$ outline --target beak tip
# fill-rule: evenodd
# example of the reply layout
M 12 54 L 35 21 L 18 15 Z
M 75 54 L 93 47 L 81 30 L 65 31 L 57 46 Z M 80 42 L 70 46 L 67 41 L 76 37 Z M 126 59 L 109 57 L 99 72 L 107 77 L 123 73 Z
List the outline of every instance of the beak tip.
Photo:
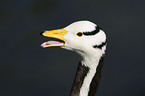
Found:
M 43 30 L 42 32 L 40 32 L 41 37 L 42 36 L 44 32 Z

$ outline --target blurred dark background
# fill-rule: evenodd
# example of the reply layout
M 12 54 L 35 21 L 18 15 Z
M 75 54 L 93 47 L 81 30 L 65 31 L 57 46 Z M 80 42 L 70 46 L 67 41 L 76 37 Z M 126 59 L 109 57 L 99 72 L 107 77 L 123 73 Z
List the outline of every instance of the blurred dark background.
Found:
M 145 50 L 144 38 L 145 33 L 144 29 L 145 23 L 145 0 L 0 0 L 0 42 L 1 46 L 0 53 L 0 96 L 69 96 L 69 94 L 73 81 L 78 64 L 81 58 L 74 52 L 69 51 L 59 48 L 48 48 L 44 49 L 40 47 L 40 44 L 47 40 L 47 39 L 39 35 L 41 31 L 47 29 L 53 29 L 60 28 L 64 27 L 73 22 L 79 20 L 89 20 L 94 22 L 103 28 L 106 32 L 108 39 L 108 44 L 106 57 L 104 67 L 103 74 L 100 86 L 96 96 L 145 96 L 145 62 L 144 58 Z

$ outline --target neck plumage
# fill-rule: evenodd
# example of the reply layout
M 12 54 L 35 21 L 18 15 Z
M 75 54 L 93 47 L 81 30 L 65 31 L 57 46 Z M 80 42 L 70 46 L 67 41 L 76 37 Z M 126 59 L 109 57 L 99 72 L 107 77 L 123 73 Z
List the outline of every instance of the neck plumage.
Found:
M 77 73 L 76 71 L 76 76 L 74 80 L 73 86 L 72 87 L 70 96 L 95 96 L 97 90 L 99 85 L 102 73 L 103 65 L 103 63 L 105 55 L 101 55 L 98 60 L 98 58 L 92 58 L 95 60 L 88 61 L 90 60 L 80 62 L 78 66 Z M 88 64 L 89 63 L 91 64 Z

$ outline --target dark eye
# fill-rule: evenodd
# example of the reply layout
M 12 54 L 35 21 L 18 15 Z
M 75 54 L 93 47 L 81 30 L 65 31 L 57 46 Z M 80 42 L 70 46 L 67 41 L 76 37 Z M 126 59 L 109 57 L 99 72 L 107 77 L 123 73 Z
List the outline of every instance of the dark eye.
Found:
M 84 34 L 82 32 L 78 32 L 76 35 L 80 37 Z

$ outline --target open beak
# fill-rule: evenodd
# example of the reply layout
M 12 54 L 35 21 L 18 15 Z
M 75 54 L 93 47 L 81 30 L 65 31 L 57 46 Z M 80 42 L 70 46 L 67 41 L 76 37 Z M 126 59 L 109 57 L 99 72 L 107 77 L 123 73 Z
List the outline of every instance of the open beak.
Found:
M 58 39 L 59 40 L 53 41 L 48 41 L 41 44 L 41 45 L 43 48 L 50 47 L 60 46 L 64 46 L 65 44 L 65 39 L 63 37 L 68 31 L 64 29 L 56 29 L 58 30 L 44 31 L 45 32 L 41 34 L 46 37 L 50 37 Z

